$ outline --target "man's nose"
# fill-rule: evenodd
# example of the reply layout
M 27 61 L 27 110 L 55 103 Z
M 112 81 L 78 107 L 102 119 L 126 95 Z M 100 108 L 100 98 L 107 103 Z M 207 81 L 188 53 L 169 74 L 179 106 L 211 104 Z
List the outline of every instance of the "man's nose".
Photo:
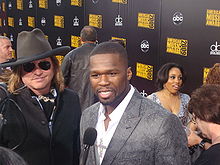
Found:
M 109 80 L 107 75 L 101 75 L 100 78 L 99 85 L 108 85 L 109 84 Z
M 44 72 L 43 71 L 40 67 L 39 69 L 39 66 L 35 66 L 34 70 L 33 71 L 36 75 L 40 75 Z
M 12 47 L 10 47 L 9 50 L 11 53 L 13 51 Z

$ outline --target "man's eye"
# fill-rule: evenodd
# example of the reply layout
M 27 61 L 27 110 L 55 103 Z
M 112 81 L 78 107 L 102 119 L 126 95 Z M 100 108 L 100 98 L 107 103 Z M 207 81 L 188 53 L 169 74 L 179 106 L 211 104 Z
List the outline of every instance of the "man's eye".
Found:
M 97 74 L 91 74 L 91 77 L 94 78 L 98 78 L 100 76 Z
M 114 77 L 112 76 L 114 76 L 118 73 L 112 72 L 107 75 Z

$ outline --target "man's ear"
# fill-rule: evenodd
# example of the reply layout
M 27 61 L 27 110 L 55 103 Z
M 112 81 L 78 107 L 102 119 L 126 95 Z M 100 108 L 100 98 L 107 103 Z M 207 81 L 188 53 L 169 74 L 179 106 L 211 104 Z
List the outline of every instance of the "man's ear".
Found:
M 132 72 L 131 67 L 128 67 L 127 70 L 127 78 L 129 81 L 132 77 Z

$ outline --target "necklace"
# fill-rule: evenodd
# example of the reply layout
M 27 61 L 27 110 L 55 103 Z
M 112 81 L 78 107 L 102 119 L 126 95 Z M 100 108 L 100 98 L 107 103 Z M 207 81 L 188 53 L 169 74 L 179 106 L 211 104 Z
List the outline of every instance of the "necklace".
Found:
M 42 95 L 39 95 L 38 98 L 39 100 L 43 100 L 44 102 L 48 102 L 49 101 L 54 103 L 55 98 L 54 100 L 54 98 L 50 98 Z
M 108 149 L 107 148 L 103 143 L 103 137 L 102 139 L 101 137 L 100 142 L 97 146 L 98 147 L 99 155 L 100 159 L 102 159 L 104 152 L 104 150 Z
M 43 100 L 44 102 L 48 102 L 49 101 L 53 103 L 54 103 L 55 99 L 57 95 L 57 93 L 55 89 L 53 87 L 50 92 L 51 93 L 53 97 L 51 98 L 47 96 L 39 95 L 38 98 L 39 100 Z

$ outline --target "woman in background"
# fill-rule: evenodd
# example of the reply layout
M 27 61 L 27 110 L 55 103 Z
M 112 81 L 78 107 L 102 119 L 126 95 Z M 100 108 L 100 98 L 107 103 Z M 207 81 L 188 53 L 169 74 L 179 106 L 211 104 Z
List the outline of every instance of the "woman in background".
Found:
M 157 92 L 153 93 L 146 98 L 148 98 L 157 103 L 172 113 L 173 113 L 178 116 L 184 126 L 187 126 L 188 117 L 188 113 L 187 106 L 190 99 L 189 95 L 180 92 L 181 87 L 184 85 L 186 78 L 185 72 L 181 66 L 175 63 L 165 63 L 159 70 L 157 74 L 156 84 L 158 88 Z

